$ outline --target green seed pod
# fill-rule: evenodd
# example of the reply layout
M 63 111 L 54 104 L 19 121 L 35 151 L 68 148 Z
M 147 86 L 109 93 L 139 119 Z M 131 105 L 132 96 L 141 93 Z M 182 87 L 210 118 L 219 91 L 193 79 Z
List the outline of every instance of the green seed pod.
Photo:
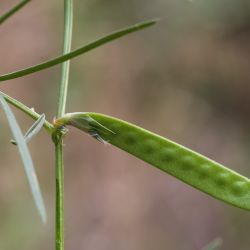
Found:
M 80 129 L 88 133 L 100 141 L 109 143 L 145 161 L 167 173 L 200 190 L 218 199 L 243 209 L 250 210 L 250 183 L 249 179 L 239 174 L 204 156 L 165 138 L 134 125 L 112 117 L 101 114 L 87 113 L 70 113 L 61 118 L 57 119 L 54 123 L 55 127 L 60 127 L 66 125 L 71 125 Z

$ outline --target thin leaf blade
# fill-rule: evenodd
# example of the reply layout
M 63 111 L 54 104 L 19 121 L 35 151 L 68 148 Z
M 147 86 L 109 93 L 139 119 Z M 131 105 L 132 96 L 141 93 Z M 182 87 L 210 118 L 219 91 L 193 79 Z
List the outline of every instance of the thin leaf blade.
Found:
M 19 152 L 24 166 L 25 171 L 31 190 L 36 206 L 43 222 L 45 223 L 46 221 L 46 211 L 43 199 L 41 193 L 37 177 L 29 151 L 27 145 L 23 136 L 20 128 L 15 118 L 15 117 L 7 103 L 2 95 L 0 95 L 0 102 L 3 109 L 7 118 L 12 134 L 18 145 Z
M 25 140 L 27 144 L 37 133 L 39 133 L 43 126 L 45 122 L 45 114 L 42 114 L 39 118 L 30 128 L 27 132 L 24 137 L 25 137 Z
M 39 133 L 43 126 L 45 122 L 45 114 L 42 114 L 33 124 L 28 130 L 24 136 L 24 137 L 26 144 L 38 133 Z M 11 140 L 11 143 L 15 145 L 17 145 L 17 144 L 15 140 Z
M 40 64 L 27 68 L 0 76 L 0 81 L 4 81 L 21 77 L 30 74 L 46 69 L 71 59 L 87 52 L 107 43 L 124 36 L 130 33 L 132 33 L 151 26 L 155 24 L 158 20 L 156 19 L 140 23 L 114 32 L 101 38 L 94 41 L 86 45 L 71 52 L 55 58 Z
M 23 0 L 20 2 L 4 14 L 0 17 L 0 25 L 4 22 L 14 14 L 28 3 L 32 0 Z

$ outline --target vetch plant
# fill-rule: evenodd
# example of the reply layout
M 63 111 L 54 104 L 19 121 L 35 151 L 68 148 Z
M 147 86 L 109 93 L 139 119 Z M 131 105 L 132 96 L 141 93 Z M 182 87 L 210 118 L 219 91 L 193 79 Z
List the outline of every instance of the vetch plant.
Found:
M 65 113 L 69 79 L 70 60 L 78 56 L 116 39 L 129 34 L 151 26 L 157 22 L 157 20 L 151 20 L 128 27 L 112 33 L 75 50 L 71 51 L 71 45 L 73 17 L 73 0 L 64 0 L 65 14 L 63 55 L 57 57 L 45 62 L 11 73 L 0 75 L 0 81 L 6 81 L 40 71 L 58 64 L 62 64 L 58 106 L 56 117 L 53 122 L 46 121 L 44 114 L 39 114 L 24 104 L 4 93 L 0 92 L 0 104 L 5 113 L 14 138 L 11 142 L 18 147 L 36 206 L 43 221 L 46 222 L 46 215 L 45 208 L 35 171 L 28 148 L 27 143 L 39 132 L 42 127 L 46 129 L 55 146 L 56 192 L 56 250 L 64 250 L 64 173 L 63 150 L 63 139 L 68 131 L 67 126 L 73 126 L 87 133 L 102 143 L 107 143 L 115 146 L 154 166 L 188 184 L 199 190 L 227 203 L 246 210 L 250 210 L 250 183 L 249 179 L 226 167 L 204 156 L 176 143 L 144 129 L 130 123 L 102 114 L 86 112 Z M 13 113 L 7 103 L 19 109 L 36 121 L 24 136 L 23 135 Z M 10 17 L 24 6 L 30 1 L 21 1 L 21 2 L 0 18 L 0 24 L 2 24 Z

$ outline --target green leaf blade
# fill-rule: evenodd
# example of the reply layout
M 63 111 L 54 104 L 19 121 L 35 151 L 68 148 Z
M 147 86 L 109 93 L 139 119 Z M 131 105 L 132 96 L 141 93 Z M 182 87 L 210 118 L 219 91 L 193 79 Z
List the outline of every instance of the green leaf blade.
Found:
M 7 118 L 9 125 L 10 128 L 14 138 L 18 145 L 18 149 L 24 166 L 25 171 L 31 190 L 36 206 L 43 222 L 44 224 L 46 221 L 46 211 L 45 207 L 41 193 L 38 181 L 30 154 L 27 145 L 23 136 L 20 128 L 15 118 L 15 117 L 7 103 L 2 95 L 0 95 L 0 102 L 3 109 Z
M 152 20 L 141 23 L 122 29 L 105 36 L 90 43 L 84 46 L 64 55 L 55 58 L 40 64 L 27 68 L 0 76 L 0 81 L 4 81 L 13 79 L 21 77 L 30 74 L 46 69 L 71 59 L 87 52 L 107 43 L 124 36 L 130 33 L 132 33 L 151 26 L 155 24 L 158 20 L 156 20 L 158 19 Z
M 45 114 L 42 114 L 35 122 L 26 133 L 24 137 L 26 143 L 28 143 L 35 135 L 39 133 L 43 126 L 45 122 Z
M 45 114 L 42 114 L 34 123 L 28 130 L 24 136 L 24 138 L 27 145 L 33 137 L 38 133 L 39 133 L 43 126 L 45 122 Z M 17 144 L 15 140 L 11 140 L 11 143 L 15 145 L 17 145 Z
M 23 0 L 20 2 L 4 14 L 0 17 L 0 25 L 4 22 L 14 14 L 28 3 L 32 0 Z

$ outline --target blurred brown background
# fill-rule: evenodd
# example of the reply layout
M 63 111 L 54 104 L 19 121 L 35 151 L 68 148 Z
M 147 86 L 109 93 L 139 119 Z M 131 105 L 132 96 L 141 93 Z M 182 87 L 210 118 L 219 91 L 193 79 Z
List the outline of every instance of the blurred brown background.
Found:
M 185 0 L 91 0 L 85 1 L 75 0 L 74 36 L 73 49 L 78 47 L 107 33 L 143 20 L 158 17 L 163 19 L 158 25 L 128 36 L 92 51 L 72 61 L 67 111 L 92 111 L 105 113 L 130 121 L 178 142 L 222 163 L 245 175 L 250 176 L 249 164 L 250 88 L 250 1 L 246 0 L 195 0 L 191 1 Z M 233 250 L 238 249 L 242 250 L 249 249 L 250 241 L 249 235 L 250 213 L 222 203 L 196 190 L 137 159 L 111 146 L 106 147 L 77 130 L 71 129 L 65 141 L 65 174 L 66 218 L 65 233 L 67 250 L 198 250 L 217 237 L 224 241 L 220 249 Z M 29 144 L 39 177 L 48 212 L 48 225 L 42 226 L 33 202 L 16 148 L 9 143 L 11 136 L 4 116 L 1 111 L 0 122 L 0 250 L 41 250 L 54 249 L 54 164 L 53 145 L 44 130 Z M 34 1 L 0 27 L 0 70 L 2 74 L 38 63 L 61 53 L 63 24 L 63 1 Z M 46 114 L 47 119 L 52 120 L 56 112 L 60 66 L 55 67 L 35 74 L 1 84 L 1 90 Z M 32 124 L 31 120 L 19 111 L 14 110 L 24 130 Z M 0 0 L 0 10 L 1 14 L 19 1 Z

